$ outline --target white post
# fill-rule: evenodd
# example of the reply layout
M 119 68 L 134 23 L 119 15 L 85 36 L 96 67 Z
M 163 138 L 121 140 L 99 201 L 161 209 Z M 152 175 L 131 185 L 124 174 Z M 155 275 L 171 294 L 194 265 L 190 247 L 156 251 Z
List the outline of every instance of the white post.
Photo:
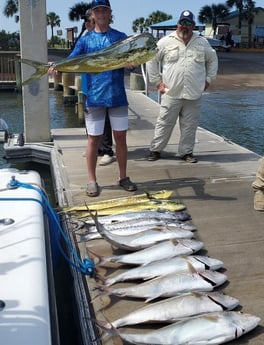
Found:
M 21 57 L 24 58 L 46 63 L 48 58 L 47 41 L 46 0 L 19 0 L 20 26 L 20 35 Z M 25 138 L 25 142 L 45 142 L 50 141 L 50 120 L 48 94 L 48 80 L 47 75 L 22 88 L 23 97 L 24 131 Z M 35 69 L 24 64 L 22 64 L 22 81 L 28 79 L 35 70 Z

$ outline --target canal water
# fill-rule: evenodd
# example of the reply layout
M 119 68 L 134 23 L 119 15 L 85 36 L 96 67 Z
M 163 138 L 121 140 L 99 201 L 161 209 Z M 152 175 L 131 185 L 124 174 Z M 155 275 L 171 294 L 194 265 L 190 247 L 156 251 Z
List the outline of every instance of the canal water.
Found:
M 260 155 L 264 155 L 264 90 L 248 89 L 250 90 L 212 92 L 204 94 L 202 100 L 202 110 L 200 120 L 200 126 L 238 144 Z M 51 118 L 51 128 L 65 128 L 78 127 L 82 126 L 77 117 L 73 106 L 64 106 L 61 92 L 50 90 L 49 95 L 49 102 Z M 7 122 L 11 133 L 18 133 L 22 131 L 23 127 L 22 99 L 20 93 L 8 92 L 10 93 L 0 93 L 0 118 L 2 118 Z M 7 164 L 3 158 L 3 149 L 0 145 L 0 168 Z M 156 99 L 158 95 L 153 93 L 150 98 Z

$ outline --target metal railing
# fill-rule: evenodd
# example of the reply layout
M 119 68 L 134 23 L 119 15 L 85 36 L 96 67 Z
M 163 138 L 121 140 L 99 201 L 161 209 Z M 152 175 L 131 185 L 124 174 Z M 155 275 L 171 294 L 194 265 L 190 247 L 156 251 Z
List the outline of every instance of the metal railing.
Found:
M 17 82 L 15 81 L 20 80 L 20 73 L 21 75 L 20 68 L 20 64 L 16 59 L 18 55 L 19 57 L 19 52 L 17 51 L 0 51 L 0 83 Z

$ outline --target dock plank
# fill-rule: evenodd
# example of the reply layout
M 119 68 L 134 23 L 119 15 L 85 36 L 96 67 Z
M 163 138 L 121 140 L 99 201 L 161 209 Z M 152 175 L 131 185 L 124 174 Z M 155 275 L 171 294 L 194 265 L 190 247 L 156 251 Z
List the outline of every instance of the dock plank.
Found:
M 253 191 L 251 187 L 259 162 L 259 156 L 252 152 L 201 128 L 197 132 L 195 154 L 200 162 L 196 164 L 189 164 L 182 161 L 177 157 L 177 150 L 179 135 L 178 125 L 174 130 L 168 145 L 162 155 L 162 159 L 150 163 L 146 158 L 159 109 L 159 105 L 141 93 L 128 91 L 129 107 L 128 155 L 128 174 L 138 185 L 138 191 L 134 194 L 164 189 L 173 190 L 173 199 L 185 204 L 197 228 L 196 237 L 205 243 L 204 253 L 223 261 L 228 280 L 227 284 L 219 289 L 233 296 L 239 298 L 242 310 L 256 315 L 264 319 L 262 303 L 264 297 L 263 246 L 264 235 L 263 230 L 263 213 L 253 211 Z M 57 188 L 67 196 L 61 199 L 68 201 L 69 205 L 83 205 L 90 202 L 131 195 L 117 186 L 117 163 L 102 167 L 98 166 L 97 172 L 98 182 L 102 189 L 100 196 L 94 200 L 84 195 L 87 178 L 86 161 L 83 155 L 86 143 L 86 136 L 84 128 L 53 129 L 54 145 L 62 166 L 59 173 L 65 175 L 62 179 L 55 176 L 64 185 Z M 143 302 L 130 299 L 104 297 L 93 301 L 93 306 L 96 317 L 102 318 L 102 310 L 109 320 L 113 320 L 130 310 L 138 308 Z M 113 248 L 103 240 L 95 240 L 88 243 L 78 243 L 80 254 L 84 255 L 89 247 L 100 255 L 113 255 Z M 263 320 L 260 326 L 248 334 L 229 344 L 252 345 L 264 344 Z M 97 283 L 91 278 L 86 278 L 83 282 L 93 298 L 97 292 L 93 290 Z M 124 269 L 113 265 L 106 269 L 100 268 L 99 272 L 103 275 Z M 113 344 L 121 344 L 120 340 L 112 338 Z

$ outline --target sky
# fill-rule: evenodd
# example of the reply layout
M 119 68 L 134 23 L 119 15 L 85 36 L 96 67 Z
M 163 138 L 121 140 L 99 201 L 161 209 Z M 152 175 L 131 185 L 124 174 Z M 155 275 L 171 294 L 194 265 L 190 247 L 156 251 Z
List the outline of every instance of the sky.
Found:
M 114 19 L 113 28 L 124 32 L 128 35 L 133 34 L 132 28 L 132 24 L 135 19 L 142 17 L 147 18 L 152 12 L 161 11 L 171 15 L 176 19 L 182 11 L 188 9 L 192 11 L 197 19 L 198 14 L 201 7 L 212 4 L 212 1 L 200 0 L 186 0 L 182 1 L 172 0 L 110 0 Z M 68 18 L 69 9 L 77 3 L 84 2 L 90 3 L 91 0 L 86 1 L 84 0 L 46 0 L 46 7 L 47 13 L 54 12 L 60 17 L 61 21 L 60 28 L 56 27 L 55 30 L 61 29 L 63 32 L 63 37 L 66 37 L 66 28 L 71 28 L 77 26 L 80 33 L 82 25 L 82 21 L 70 21 Z M 4 30 L 11 33 L 19 31 L 19 24 L 15 23 L 14 17 L 7 18 L 2 15 L 3 9 L 7 0 L 0 0 L 0 10 L 1 14 L 0 25 L 0 31 Z M 47 28 L 47 37 L 50 38 L 50 27 Z M 264 0 L 256 0 L 262 2 Z

